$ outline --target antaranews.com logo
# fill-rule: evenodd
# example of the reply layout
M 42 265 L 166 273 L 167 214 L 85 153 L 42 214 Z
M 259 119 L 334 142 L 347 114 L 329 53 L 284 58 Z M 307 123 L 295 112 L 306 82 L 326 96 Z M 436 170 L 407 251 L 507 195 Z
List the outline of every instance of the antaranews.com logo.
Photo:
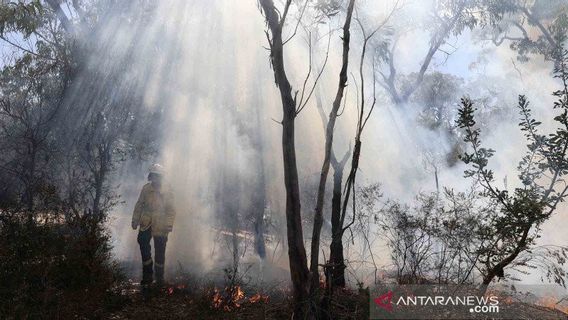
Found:
M 480 295 L 474 290 L 464 290 L 464 288 L 455 288 L 444 286 L 422 286 L 399 286 L 383 291 L 375 291 L 371 296 L 371 319 L 467 319 L 476 318 L 476 315 L 482 314 L 497 318 L 500 311 L 499 297 L 494 295 Z

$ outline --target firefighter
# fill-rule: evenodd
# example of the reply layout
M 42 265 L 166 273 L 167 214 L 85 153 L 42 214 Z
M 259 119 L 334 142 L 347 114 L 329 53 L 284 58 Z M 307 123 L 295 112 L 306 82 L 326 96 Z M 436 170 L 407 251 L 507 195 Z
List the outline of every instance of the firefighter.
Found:
M 141 285 L 151 285 L 155 274 L 156 282 L 160 287 L 164 282 L 164 274 L 165 252 L 168 235 L 172 230 L 176 213 L 174 207 L 172 190 L 163 182 L 164 172 L 164 168 L 158 164 L 154 164 L 149 168 L 148 181 L 150 182 L 144 185 L 134 209 L 131 226 L 134 230 L 139 229 L 137 240 L 140 246 L 140 250 L 143 264 L 143 276 Z M 151 247 L 150 241 L 153 237 L 154 243 L 155 261 L 152 260 Z

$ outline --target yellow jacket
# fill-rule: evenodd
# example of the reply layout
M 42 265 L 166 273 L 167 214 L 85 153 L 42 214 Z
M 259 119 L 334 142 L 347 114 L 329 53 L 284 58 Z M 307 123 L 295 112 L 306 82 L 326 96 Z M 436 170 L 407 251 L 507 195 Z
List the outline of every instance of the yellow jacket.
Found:
M 174 207 L 173 194 L 168 186 L 162 185 L 160 190 L 153 187 L 151 183 L 147 183 L 142 189 L 138 200 L 135 206 L 132 219 L 133 226 L 138 225 L 141 231 L 148 230 L 151 226 L 152 236 L 166 236 L 172 229 L 176 213 Z

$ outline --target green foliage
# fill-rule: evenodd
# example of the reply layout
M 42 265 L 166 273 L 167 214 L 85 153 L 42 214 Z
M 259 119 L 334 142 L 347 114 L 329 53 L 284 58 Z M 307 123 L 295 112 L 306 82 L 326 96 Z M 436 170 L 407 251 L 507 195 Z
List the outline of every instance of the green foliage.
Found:
M 5 59 L 0 74 L 0 201 L 0 318 L 53 318 L 96 317 L 116 296 L 113 291 L 120 274 L 111 255 L 110 239 L 106 227 L 107 213 L 120 201 L 112 178 L 121 163 L 136 156 L 143 157 L 152 152 L 153 137 L 148 129 L 155 123 L 142 112 L 136 113 L 132 106 L 139 103 L 131 93 L 118 92 L 117 84 L 125 69 L 104 70 L 88 68 L 84 53 L 94 45 L 82 39 L 96 39 L 96 21 L 108 7 L 106 0 L 70 2 L 74 9 L 84 9 L 86 4 L 99 6 L 88 12 L 81 11 L 82 19 L 69 19 L 84 38 L 78 39 L 76 34 L 68 31 L 48 3 L 43 1 L 0 2 L 0 40 L 14 50 L 13 58 Z M 78 76 L 92 79 L 88 87 L 99 95 L 68 95 L 69 88 L 80 91 Z M 10 39 L 24 39 L 25 47 Z
M 488 168 L 489 161 L 495 151 L 483 147 L 480 137 L 481 133 L 475 122 L 475 109 L 472 102 L 467 98 L 462 99 L 457 125 L 464 131 L 464 141 L 471 147 L 471 152 L 462 154 L 462 160 L 471 167 L 465 170 L 465 176 L 473 178 L 482 188 L 481 195 L 497 205 L 498 211 L 491 218 L 484 233 L 480 234 L 485 244 L 478 249 L 479 256 L 484 265 L 486 279 L 491 280 L 494 276 L 504 277 L 503 268 L 516 265 L 519 261 L 519 256 L 529 250 L 539 236 L 540 227 L 555 211 L 559 202 L 565 199 L 568 188 L 561 183 L 562 179 L 568 172 L 568 90 L 566 85 L 568 78 L 566 66 L 568 55 L 565 50 L 562 59 L 556 63 L 555 74 L 561 81 L 563 88 L 553 93 L 558 99 L 554 104 L 554 109 L 560 113 L 552 119 L 557 123 L 557 130 L 547 135 L 539 134 L 540 122 L 532 118 L 532 112 L 525 96 L 519 96 L 518 105 L 520 117 L 519 126 L 527 141 L 527 152 L 518 165 L 519 177 L 522 187 L 516 187 L 512 193 L 494 187 L 494 172 Z M 551 273 L 558 276 L 558 272 Z
M 451 130 L 454 124 L 453 122 L 455 106 L 456 101 L 464 83 L 462 78 L 449 74 L 439 72 L 425 73 L 422 84 L 411 98 L 412 102 L 419 104 L 423 109 L 420 116 L 420 120 L 423 125 L 432 130 L 439 129 Z M 415 72 L 406 77 L 403 88 L 409 87 L 412 83 L 416 81 L 417 75 Z
M 568 29 L 568 8 L 564 0 L 480 0 L 477 5 L 481 13 L 480 23 L 496 45 L 500 45 L 506 40 L 509 44 L 510 48 L 517 52 L 519 61 L 525 62 L 529 60 L 531 55 L 542 55 L 547 59 L 556 60 Z
M 42 4 L 39 0 L 35 0 L 27 3 L 23 2 L 9 2 L 0 4 L 0 35 L 4 36 L 6 34 L 12 32 L 21 32 L 24 38 L 28 38 L 48 20 L 44 18 L 45 10 Z
M 480 136 L 480 129 L 475 127 L 476 123 L 474 116 L 475 109 L 471 100 L 467 98 L 461 98 L 462 107 L 458 112 L 459 116 L 457 122 L 458 127 L 464 130 L 465 134 L 463 140 L 473 148 L 473 152 L 471 153 L 464 152 L 459 158 L 466 164 L 471 164 L 472 168 L 465 171 L 465 177 L 479 177 L 481 182 L 486 184 L 491 183 L 494 179 L 493 171 L 487 168 L 489 160 L 494 154 L 495 150 L 482 147 Z

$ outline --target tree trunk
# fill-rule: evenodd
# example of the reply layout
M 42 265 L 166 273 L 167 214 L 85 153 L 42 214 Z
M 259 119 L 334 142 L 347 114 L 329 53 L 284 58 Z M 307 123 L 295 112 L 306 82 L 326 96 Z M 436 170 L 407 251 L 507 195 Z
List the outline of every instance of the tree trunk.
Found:
M 350 154 L 350 150 L 345 153 L 341 162 L 338 162 L 333 152 L 331 161 L 334 172 L 332 206 L 331 220 L 332 226 L 332 241 L 330 245 L 330 258 L 327 262 L 324 271 L 326 279 L 326 289 L 325 294 L 321 302 L 321 315 L 323 320 L 331 319 L 331 303 L 333 292 L 336 288 L 345 288 L 345 267 L 343 251 L 343 245 L 342 238 L 343 234 L 341 218 L 342 185 L 344 168 Z
M 102 219 L 103 211 L 101 207 L 103 201 L 104 195 L 104 185 L 107 178 L 109 172 L 112 159 L 111 151 L 112 149 L 112 142 L 103 142 L 95 147 L 95 155 L 93 167 L 94 167 L 93 172 L 95 195 L 93 201 L 93 215 L 98 219 Z
M 260 181 L 257 189 L 256 198 L 254 202 L 254 210 L 256 210 L 254 220 L 254 224 L 255 238 L 254 240 L 256 253 L 259 255 L 260 259 L 264 260 L 266 256 L 266 249 L 264 237 L 265 230 L 264 221 L 264 214 L 266 206 L 266 187 L 264 166 L 263 153 L 264 152 L 260 151 Z
M 329 269 L 326 273 L 326 282 L 330 288 L 338 287 L 342 288 L 345 287 L 345 276 L 344 272 L 345 268 L 343 252 L 342 232 L 341 217 L 341 202 L 342 194 L 343 166 L 334 166 L 334 184 L 332 202 L 332 215 L 331 219 L 332 227 L 332 241 L 330 245 L 330 250 Z
M 306 302 L 308 295 L 308 286 L 309 274 L 307 266 L 307 259 L 303 239 L 303 234 L 301 218 L 301 212 L 300 197 L 296 159 L 294 135 L 294 121 L 285 116 L 283 122 L 283 135 L 282 140 L 284 169 L 286 193 L 286 209 L 288 252 L 291 276 L 294 290 L 294 308 L 295 318 L 302 319 L 304 314 L 302 305 Z
M 287 78 L 284 65 L 282 33 L 281 29 L 282 25 L 272 0 L 259 0 L 263 10 L 272 35 L 271 44 L 271 61 L 274 72 L 276 84 L 280 92 L 283 110 L 282 131 L 283 164 L 286 195 L 286 207 L 287 237 L 289 261 L 293 289 L 294 319 L 303 319 L 307 311 L 305 307 L 308 296 L 309 272 L 307 266 L 307 259 L 303 240 L 300 195 L 295 147 L 295 128 L 296 104 L 292 95 L 291 86 Z
M 257 139 L 259 159 L 258 165 L 259 167 L 259 181 L 257 185 L 257 191 L 254 196 L 253 206 L 255 211 L 254 216 L 254 230 L 255 238 L 254 240 L 255 250 L 261 260 L 266 259 L 266 248 L 264 236 L 265 232 L 264 217 L 266 206 L 266 177 L 264 157 L 264 141 L 260 126 L 261 120 L 260 113 L 256 107 L 255 110 L 255 116 L 256 120 L 259 125 L 255 126 L 254 139 Z
M 36 170 L 37 162 L 36 164 L 37 152 L 38 148 L 37 148 L 35 140 L 29 143 L 31 144 L 28 147 L 29 163 L 24 165 L 24 171 L 23 175 L 25 182 L 25 192 L 24 197 L 27 210 L 27 221 L 30 226 L 34 223 L 34 208 L 35 192 L 37 187 L 36 176 Z
M 400 107 L 402 105 L 408 103 L 412 94 L 419 88 L 423 81 L 426 73 L 432 61 L 435 54 L 444 43 L 446 38 L 450 35 L 460 18 L 465 7 L 465 1 L 459 5 L 459 6 L 457 11 L 448 23 L 443 25 L 440 30 L 439 30 L 433 34 L 430 40 L 430 47 L 421 65 L 420 69 L 417 73 L 417 78 L 400 93 L 396 87 L 397 80 L 396 77 L 396 69 L 393 62 L 394 51 L 395 47 L 392 47 L 389 54 L 390 58 L 389 60 L 390 74 L 388 78 L 385 78 L 385 83 L 387 87 L 387 91 L 395 105 Z
M 434 167 L 434 173 L 435 181 L 436 191 L 439 195 L 440 190 L 439 185 L 438 168 L 436 166 L 432 166 Z
M 487 274 L 484 276 L 482 284 L 479 291 L 479 295 L 484 295 L 489 285 L 495 277 L 504 277 L 504 268 L 514 261 L 522 251 L 526 249 L 528 236 L 532 225 L 532 223 L 526 226 L 521 237 L 518 241 L 515 250 L 509 255 L 500 261 L 500 262 L 489 269 Z
M 323 222 L 323 207 L 324 203 L 327 178 L 329 171 L 335 125 L 339 108 L 344 95 L 344 91 L 347 81 L 347 76 L 349 56 L 350 34 L 350 28 L 355 0 L 350 0 L 347 12 L 345 23 L 343 29 L 343 45 L 342 68 L 340 72 L 338 88 L 327 123 L 326 130 L 325 152 L 320 177 L 314 217 L 314 222 L 311 246 L 311 256 L 310 271 L 311 275 L 310 292 L 313 296 L 319 287 L 319 253 L 321 230 Z

